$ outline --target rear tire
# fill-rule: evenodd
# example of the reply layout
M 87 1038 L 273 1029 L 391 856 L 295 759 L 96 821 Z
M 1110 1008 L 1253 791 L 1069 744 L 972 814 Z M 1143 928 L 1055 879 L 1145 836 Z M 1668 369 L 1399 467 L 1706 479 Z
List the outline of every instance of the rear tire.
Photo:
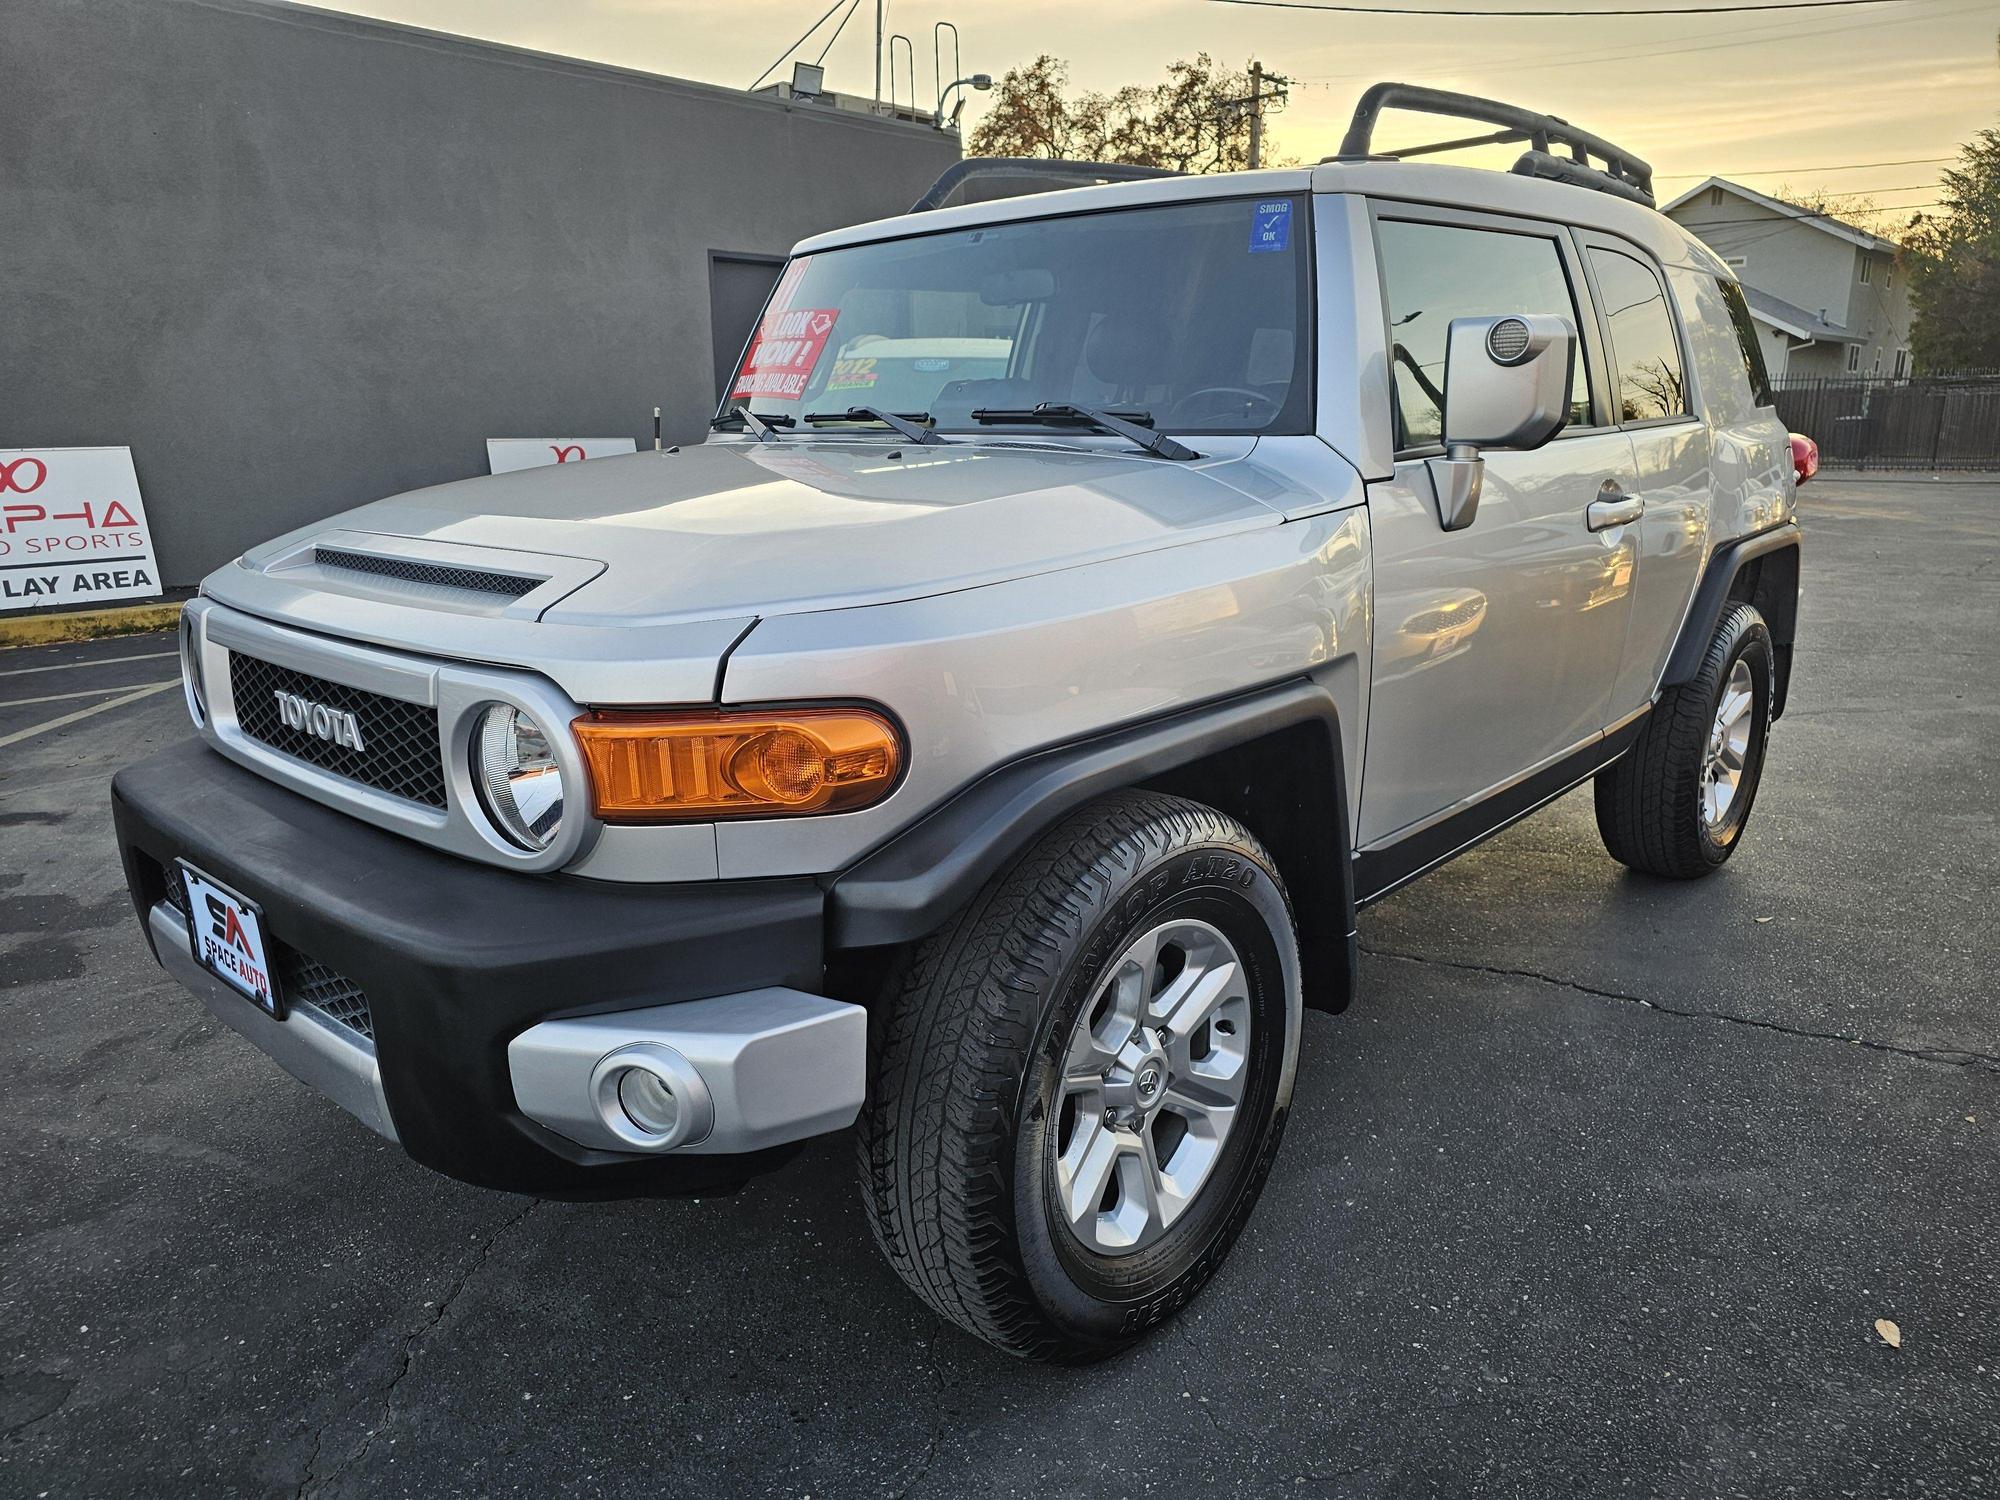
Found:
M 1302 1012 L 1297 951 L 1290 903 L 1268 855 L 1241 824 L 1207 807 L 1163 794 L 1122 791 L 1061 821 L 915 952 L 872 1033 L 870 1095 L 857 1127 L 864 1204 L 879 1245 L 904 1282 L 943 1317 L 1001 1349 L 1022 1357 L 1073 1363 L 1101 1359 L 1129 1345 L 1190 1300 L 1213 1273 L 1248 1218 L 1282 1137 L 1296 1066 Z
M 1666 878 L 1691 879 L 1711 873 L 1728 859 L 1739 843 L 1759 785 L 1770 719 L 1774 656 L 1768 626 L 1753 605 L 1738 602 L 1722 617 L 1698 671 L 1688 683 L 1664 691 L 1629 752 L 1595 777 L 1596 818 L 1601 837 L 1611 857 L 1635 869 Z

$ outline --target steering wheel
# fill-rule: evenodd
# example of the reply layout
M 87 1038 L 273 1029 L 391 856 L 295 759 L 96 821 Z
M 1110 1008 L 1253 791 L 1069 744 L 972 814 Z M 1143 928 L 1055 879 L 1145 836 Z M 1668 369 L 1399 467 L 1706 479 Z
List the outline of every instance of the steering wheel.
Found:
M 1167 425 L 1182 425 L 1189 422 L 1188 408 L 1204 398 L 1225 397 L 1245 399 L 1266 409 L 1261 415 L 1260 420 L 1267 420 L 1276 416 L 1282 408 L 1281 402 L 1264 393 L 1246 387 L 1224 386 L 1213 386 L 1197 389 L 1176 400 L 1169 413 Z M 1249 410 L 1241 414 L 1247 417 L 1259 415 Z

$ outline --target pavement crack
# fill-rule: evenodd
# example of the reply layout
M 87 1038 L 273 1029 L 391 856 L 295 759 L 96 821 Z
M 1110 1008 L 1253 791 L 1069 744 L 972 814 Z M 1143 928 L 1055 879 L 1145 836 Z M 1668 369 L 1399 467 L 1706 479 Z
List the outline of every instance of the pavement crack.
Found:
M 943 1397 L 948 1393 L 950 1386 L 938 1354 L 940 1343 L 949 1335 L 942 1319 L 936 1319 L 930 1340 L 925 1345 L 927 1358 L 940 1398 L 937 1404 L 937 1417 L 928 1439 L 925 1450 L 911 1474 L 896 1491 L 895 1500 L 905 1500 L 925 1478 L 939 1454 L 949 1423 L 949 1417 Z
M 1227 1438 L 1207 1398 L 1194 1391 L 1194 1382 L 1188 1373 L 1187 1368 L 1183 1365 L 1181 1373 L 1188 1397 L 1195 1402 L 1197 1409 L 1219 1437 Z M 1196 1356 L 1198 1363 L 1206 1354 L 1195 1341 L 1185 1315 L 1169 1320 L 1172 1330 Z
M 323 1479 L 318 1473 L 324 1432 L 331 1424 L 356 1409 L 352 1406 L 316 1426 L 312 1434 L 312 1448 L 304 1477 L 295 1493 L 299 1500 L 322 1493 L 363 1462 L 393 1416 L 396 1390 L 413 1369 L 424 1344 L 436 1333 L 474 1277 L 486 1266 L 500 1240 L 525 1222 L 541 1205 L 541 1200 L 530 1199 L 524 1207 L 489 1232 L 440 1298 L 430 1305 L 424 1318 L 404 1336 L 395 1369 L 375 1397 L 380 1406 L 379 1414 L 355 1449 L 339 1461 Z
M 1822 1031 L 1724 1012 L 1681 1008 L 1628 992 L 1597 987 L 1532 970 L 1417 955 L 1363 945 L 1360 951 L 1373 957 L 1501 977 L 1526 979 L 1597 998 L 1638 1005 L 1670 1016 L 1729 1024 L 1798 1038 L 1834 1042 L 1922 1061 L 2000 1072 L 2000 1056 L 1965 1048 L 1917 1048 L 1836 1031 Z

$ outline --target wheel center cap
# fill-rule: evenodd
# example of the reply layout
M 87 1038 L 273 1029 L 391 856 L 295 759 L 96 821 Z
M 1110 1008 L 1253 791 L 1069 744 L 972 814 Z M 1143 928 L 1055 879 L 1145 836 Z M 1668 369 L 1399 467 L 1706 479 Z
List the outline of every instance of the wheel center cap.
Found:
M 1170 1078 L 1167 1057 L 1158 1037 L 1147 1031 L 1127 1046 L 1117 1062 L 1105 1075 L 1102 1087 L 1104 1099 L 1114 1121 L 1134 1129 L 1162 1105 Z
M 1138 1099 L 1142 1104 L 1150 1104 L 1159 1096 L 1163 1083 L 1163 1076 L 1160 1067 L 1154 1064 L 1148 1064 L 1140 1070 L 1135 1080 L 1135 1092 Z

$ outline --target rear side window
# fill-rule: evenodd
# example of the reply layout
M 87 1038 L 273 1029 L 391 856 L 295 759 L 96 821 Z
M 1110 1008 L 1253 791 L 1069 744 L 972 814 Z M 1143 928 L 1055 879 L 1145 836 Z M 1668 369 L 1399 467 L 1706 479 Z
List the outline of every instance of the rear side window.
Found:
M 1775 402 L 1757 331 L 1741 287 L 1735 282 L 1718 279 L 1718 286 L 1740 346 L 1753 398 L 1758 406 L 1774 406 Z
M 1673 315 L 1660 279 L 1649 266 L 1620 252 L 1594 247 L 1589 251 L 1609 329 L 1617 380 L 1617 403 L 1620 422 L 1633 423 L 1681 416 L 1688 412 L 1685 375 Z
M 1556 241 L 1535 235 L 1384 219 L 1379 225 L 1379 243 L 1390 329 L 1397 448 L 1408 449 L 1441 443 L 1448 327 L 1454 318 L 1523 314 L 1555 314 L 1582 326 Z M 1573 379 L 1570 424 L 1590 425 L 1591 413 L 1586 363 L 1579 352 Z
M 1754 329 L 1747 347 L 1730 309 L 1729 293 L 1740 303 L 1742 295 L 1736 285 L 1706 272 L 1673 265 L 1667 269 L 1667 280 L 1686 322 L 1688 355 L 1703 416 L 1720 428 L 1769 421 L 1768 394 L 1756 395 L 1753 381 L 1762 379 L 1761 359 L 1752 371 L 1751 360 L 1756 351 Z

